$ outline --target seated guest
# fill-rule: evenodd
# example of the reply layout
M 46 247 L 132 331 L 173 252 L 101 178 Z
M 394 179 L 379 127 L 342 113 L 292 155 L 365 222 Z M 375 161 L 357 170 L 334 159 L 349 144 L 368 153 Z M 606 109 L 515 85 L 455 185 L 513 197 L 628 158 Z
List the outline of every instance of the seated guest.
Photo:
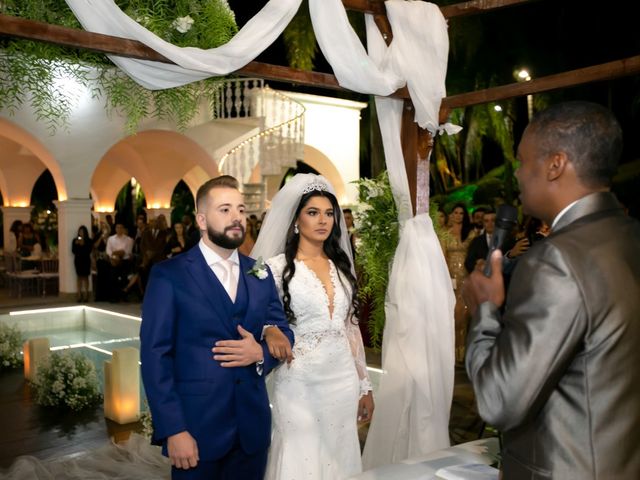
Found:
M 19 220 L 15 220 L 11 225 L 9 232 L 9 234 L 5 240 L 4 247 L 4 253 L 12 253 L 17 252 L 18 246 L 18 240 L 20 236 L 22 229 L 23 222 Z
M 40 240 L 31 223 L 27 222 L 22 224 L 22 228 L 18 241 L 17 249 L 21 256 L 26 257 L 31 256 L 34 250 L 35 245 L 39 245 L 40 249 L 43 247 L 39 244 Z
M 127 277 L 131 270 L 131 264 L 133 244 L 133 239 L 127 235 L 126 230 L 123 224 L 117 223 L 115 228 L 116 234 L 109 237 L 106 246 L 106 253 L 110 263 L 110 267 L 109 301 L 119 301 L 121 296 L 121 291 L 125 286 L 127 282 Z

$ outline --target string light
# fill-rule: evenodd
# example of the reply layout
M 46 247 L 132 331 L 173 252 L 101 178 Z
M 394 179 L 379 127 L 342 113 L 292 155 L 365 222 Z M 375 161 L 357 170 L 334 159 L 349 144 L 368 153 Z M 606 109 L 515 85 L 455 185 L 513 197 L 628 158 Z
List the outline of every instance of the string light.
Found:
M 248 144 L 268 135 L 269 135 L 279 129 L 283 129 L 286 127 L 302 120 L 303 117 L 306 110 L 303 105 L 280 93 L 272 90 L 267 85 L 264 89 L 269 91 L 274 95 L 285 101 L 291 101 L 297 105 L 301 110 L 296 116 L 289 120 L 269 128 L 241 142 L 220 158 L 219 167 L 221 170 L 227 158 Z

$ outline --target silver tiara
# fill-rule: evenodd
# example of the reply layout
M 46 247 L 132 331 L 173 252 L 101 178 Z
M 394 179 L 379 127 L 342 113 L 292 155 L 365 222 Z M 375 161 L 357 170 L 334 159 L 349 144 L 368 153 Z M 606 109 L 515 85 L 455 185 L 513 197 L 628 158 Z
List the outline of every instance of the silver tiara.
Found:
M 328 187 L 327 185 L 316 180 L 314 180 L 314 181 L 308 184 L 303 188 L 302 193 L 302 194 L 306 194 L 311 192 L 314 191 L 328 191 Z

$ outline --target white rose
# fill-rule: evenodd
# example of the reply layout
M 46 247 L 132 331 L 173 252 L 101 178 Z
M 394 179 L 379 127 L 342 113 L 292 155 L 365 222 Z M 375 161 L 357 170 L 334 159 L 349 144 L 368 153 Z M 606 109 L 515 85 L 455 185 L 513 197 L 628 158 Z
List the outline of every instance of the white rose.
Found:
M 268 276 L 266 269 L 261 269 L 256 272 L 256 274 L 257 278 L 262 280 L 267 278 Z
M 194 23 L 194 19 L 189 16 L 184 17 L 180 17 L 172 22 L 172 27 L 176 29 L 179 33 L 185 33 L 189 31 Z

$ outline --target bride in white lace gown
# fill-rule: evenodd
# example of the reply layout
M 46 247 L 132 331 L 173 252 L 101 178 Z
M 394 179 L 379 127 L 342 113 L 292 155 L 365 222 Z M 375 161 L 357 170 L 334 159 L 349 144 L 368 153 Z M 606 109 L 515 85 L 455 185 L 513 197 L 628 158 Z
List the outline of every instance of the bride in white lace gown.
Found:
M 368 422 L 373 411 L 373 404 L 360 331 L 353 317 L 357 304 L 353 297 L 355 283 L 346 229 L 336 200 L 324 178 L 313 175 L 297 175 L 275 196 L 252 254 L 258 256 L 280 253 L 268 260 L 287 314 L 291 321 L 295 336 L 292 361 L 276 369 L 272 375 L 273 431 L 266 476 L 267 480 L 302 479 L 343 479 L 362 471 L 360 449 L 357 431 L 358 419 Z M 277 335 L 276 329 L 267 329 L 265 335 L 271 349 L 272 343 L 271 333 Z M 343 231 L 346 242 L 343 246 Z

